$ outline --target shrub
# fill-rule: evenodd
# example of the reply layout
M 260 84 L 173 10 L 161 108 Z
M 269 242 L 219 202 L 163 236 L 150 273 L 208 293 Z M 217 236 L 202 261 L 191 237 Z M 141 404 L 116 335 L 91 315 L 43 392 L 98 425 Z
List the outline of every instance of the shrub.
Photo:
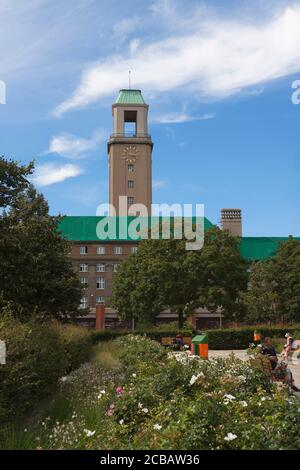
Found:
M 261 370 L 252 368 L 251 364 L 240 360 L 232 355 L 226 359 L 221 358 L 205 361 L 195 358 L 184 353 L 168 354 L 159 344 L 144 337 L 128 335 L 115 341 L 115 349 L 120 350 L 121 370 L 104 371 L 96 364 L 86 364 L 72 374 L 61 384 L 63 400 L 71 400 L 72 405 L 65 415 L 52 415 L 41 424 L 40 428 L 31 430 L 32 448 L 38 447 L 45 449 L 93 449 L 97 450 L 122 449 L 178 450 L 275 449 L 300 449 L 299 428 L 300 424 L 299 403 L 295 396 L 291 396 L 285 386 L 279 388 L 267 378 Z
M 0 422 L 8 419 L 12 420 L 18 416 L 22 417 L 25 411 L 32 409 L 38 401 L 51 396 L 56 390 L 59 379 L 89 359 L 93 345 L 93 338 L 89 330 L 71 325 L 61 325 L 57 323 L 39 323 L 35 322 L 21 323 L 7 315 L 0 322 L 0 340 L 5 341 L 7 350 L 6 365 L 0 366 Z
M 66 366 L 63 341 L 56 331 L 47 324 L 39 325 L 32 323 L 22 324 L 10 317 L 0 321 L 0 338 L 6 342 L 7 357 L 6 358 L 6 365 L 0 366 L 0 421 L 6 419 L 9 415 L 11 418 L 20 415 L 34 405 L 36 401 L 52 394 L 56 387 L 59 378 L 65 372 Z
M 86 328 L 73 325 L 61 325 L 57 323 L 55 327 L 62 338 L 64 346 L 66 360 L 67 362 L 66 367 L 66 371 L 69 372 L 74 369 L 78 368 L 80 365 L 88 360 L 92 352 L 93 340 L 91 332 Z
M 295 325 L 291 326 L 277 326 L 271 327 L 264 325 L 259 326 L 225 329 L 216 329 L 207 331 L 208 335 L 209 348 L 218 350 L 241 349 L 246 349 L 253 340 L 254 329 L 260 332 L 262 339 L 267 336 L 274 338 L 283 338 L 287 331 L 293 333 L 299 330 L 299 326 Z

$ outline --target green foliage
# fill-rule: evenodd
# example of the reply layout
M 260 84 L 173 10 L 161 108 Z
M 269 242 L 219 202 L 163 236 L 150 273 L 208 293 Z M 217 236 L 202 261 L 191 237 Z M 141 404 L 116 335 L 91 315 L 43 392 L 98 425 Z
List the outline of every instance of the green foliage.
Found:
M 14 162 L 8 162 L 1 158 L 0 163 L 0 177 L 2 167 L 6 165 L 2 196 L 5 206 L 5 212 L 0 214 L 0 318 L 2 308 L 8 305 L 12 306 L 13 313 L 18 320 L 26 322 L 34 317 L 40 320 L 68 317 L 77 314 L 81 296 L 81 286 L 78 278 L 73 269 L 69 256 L 70 246 L 68 242 L 61 237 L 57 230 L 60 218 L 50 216 L 48 204 L 40 194 L 27 182 L 26 177 L 32 170 L 32 166 L 28 167 L 20 167 Z
M 5 341 L 7 353 L 6 364 L 0 366 L 0 421 L 11 420 L 20 417 L 28 410 L 32 410 L 35 404 L 44 398 L 50 397 L 56 389 L 60 378 L 72 369 L 77 367 L 88 359 L 92 350 L 92 335 L 85 329 L 73 326 L 63 326 L 51 323 L 40 324 L 35 322 L 20 323 L 7 313 L 0 321 L 0 340 Z
M 273 264 L 272 268 L 275 285 L 275 293 L 277 294 L 278 302 L 278 307 L 284 317 L 288 321 L 300 321 L 300 242 L 290 237 L 288 241 L 284 243 L 280 246 L 276 256 L 273 260 Z
M 281 244 L 275 257 L 267 261 L 253 264 L 251 269 L 250 280 L 251 289 L 246 293 L 242 294 L 241 297 L 247 309 L 247 321 L 259 322 L 268 320 L 275 323 L 280 320 L 291 321 L 300 321 L 300 242 L 292 238 Z
M 241 299 L 244 303 L 247 309 L 247 321 L 257 323 L 268 321 L 275 322 L 280 320 L 281 316 L 278 307 L 278 301 L 279 299 L 278 294 L 275 290 L 275 285 L 273 271 L 274 261 L 260 261 L 262 262 L 253 263 L 251 268 L 250 281 L 249 285 L 250 289 L 245 293 L 241 293 Z
M 26 324 L 22 324 L 11 318 L 6 318 L 0 321 L 0 336 L 1 340 L 6 342 L 7 356 L 5 365 L 0 366 L 0 420 L 5 420 L 9 415 L 11 419 L 17 415 L 22 415 L 22 413 L 32 407 L 38 400 L 51 395 L 55 389 L 59 378 L 65 371 L 66 366 L 63 341 L 49 325 L 37 325 L 31 322 Z
M 223 350 L 240 349 L 244 349 L 248 348 L 249 344 L 254 342 L 254 329 L 261 333 L 262 341 L 263 338 L 268 336 L 274 338 L 284 338 L 284 336 L 287 331 L 292 333 L 299 330 L 299 325 L 274 326 L 274 327 L 263 325 L 258 326 L 237 328 L 231 329 L 217 329 L 208 331 L 208 340 L 210 349 Z
M 178 314 L 178 325 L 181 329 L 183 325 L 183 314 L 192 312 L 196 307 L 206 307 L 211 310 L 215 310 L 222 305 L 228 317 L 236 318 L 241 316 L 241 307 L 237 300 L 240 291 L 246 289 L 247 281 L 246 265 L 239 252 L 238 240 L 217 228 L 213 228 L 205 233 L 205 242 L 202 250 L 194 251 L 186 251 L 185 240 L 145 240 L 141 242 L 137 253 L 131 256 L 121 264 L 114 279 L 112 303 L 122 316 L 127 319 L 134 318 L 141 322 L 153 320 L 162 310 L 168 309 Z
M 5 448 L 19 448 L 66 449 L 93 449 L 98 450 L 123 449 L 170 450 L 283 449 L 300 449 L 299 427 L 300 421 L 298 398 L 290 395 L 285 387 L 279 389 L 258 369 L 253 369 L 250 364 L 239 360 L 232 355 L 227 359 L 218 359 L 202 361 L 181 353 L 175 357 L 166 353 L 161 346 L 144 337 L 128 335 L 114 341 L 115 345 L 107 343 L 107 348 L 119 351 L 120 368 L 109 371 L 101 368 L 97 363 L 86 364 L 71 374 L 61 385 L 60 392 L 51 409 L 40 424 L 34 424 L 20 439 L 20 432 L 16 441 L 4 444 Z
M 92 349 L 93 344 L 93 340 L 91 332 L 86 328 L 73 325 L 62 325 L 58 323 L 54 326 L 57 330 L 63 341 L 64 347 L 65 358 L 67 362 L 66 367 L 66 371 L 69 372 L 79 367 L 83 363 L 87 361 L 90 357 Z
M 30 176 L 33 171 L 33 163 L 28 164 L 30 165 L 22 166 L 12 160 L 5 159 L 4 156 L 0 156 L 0 209 L 4 209 L 10 206 L 14 206 L 17 198 L 29 185 L 28 177 Z

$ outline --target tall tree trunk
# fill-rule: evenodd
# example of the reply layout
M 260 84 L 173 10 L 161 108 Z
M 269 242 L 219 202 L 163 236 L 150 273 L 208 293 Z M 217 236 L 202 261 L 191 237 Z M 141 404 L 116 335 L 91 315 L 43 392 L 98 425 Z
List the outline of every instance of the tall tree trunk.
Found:
M 179 330 L 182 330 L 184 325 L 183 316 L 183 310 L 181 309 L 177 311 L 178 317 L 178 326 Z

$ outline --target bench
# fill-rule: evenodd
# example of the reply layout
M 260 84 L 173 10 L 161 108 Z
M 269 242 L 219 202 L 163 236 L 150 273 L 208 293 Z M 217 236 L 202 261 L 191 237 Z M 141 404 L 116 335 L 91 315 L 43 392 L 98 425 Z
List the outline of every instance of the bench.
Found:
M 284 382 L 286 380 L 276 377 L 275 372 L 272 368 L 270 360 L 268 356 L 260 354 L 253 359 L 249 360 L 253 368 L 258 368 L 263 371 L 268 378 L 272 381 L 280 382 Z
M 162 345 L 167 347 L 172 346 L 177 344 L 177 342 L 176 337 L 162 337 L 161 339 L 161 343 Z M 182 337 L 183 346 L 184 345 L 191 346 L 192 342 L 192 338 L 190 337 Z

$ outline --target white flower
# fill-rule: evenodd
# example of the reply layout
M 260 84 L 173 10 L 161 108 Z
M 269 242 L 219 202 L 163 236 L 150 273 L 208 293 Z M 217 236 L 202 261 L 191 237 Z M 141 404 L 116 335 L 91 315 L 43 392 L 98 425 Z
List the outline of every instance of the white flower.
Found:
M 24 431 L 26 433 L 29 431 L 25 428 Z
M 123 425 L 124 424 L 124 420 L 122 418 L 119 422 L 120 425 Z
M 64 383 L 65 382 L 69 379 L 67 378 L 69 377 L 65 376 L 60 378 L 60 382 Z
M 133 373 L 132 376 L 134 378 L 136 378 L 137 374 L 136 376 L 136 373 Z
M 142 403 L 138 403 L 138 408 L 141 408 L 139 409 L 143 408 L 143 404 Z
M 92 431 L 85 429 L 84 430 L 85 434 L 86 432 L 87 437 L 91 437 L 94 436 L 95 432 L 96 431 Z
M 226 441 L 231 441 L 236 439 L 237 437 L 238 436 L 234 434 L 230 432 L 231 433 L 228 433 L 226 437 L 223 439 Z
M 156 424 L 153 426 L 155 430 L 161 430 L 162 428 L 162 426 L 158 424 Z
M 241 401 L 239 402 L 243 407 L 247 407 L 248 405 L 246 401 Z
M 143 408 L 142 410 L 146 415 L 148 413 L 148 409 L 147 408 Z
M 199 379 L 197 378 L 203 377 L 204 377 L 204 376 L 203 372 L 201 372 L 197 375 L 193 375 L 190 380 L 190 385 L 192 385 Z
M 233 395 L 229 394 L 225 394 L 227 395 L 224 395 L 224 398 L 231 401 L 236 399 Z
M 242 375 L 238 376 L 238 377 L 241 381 L 246 382 L 246 377 Z

